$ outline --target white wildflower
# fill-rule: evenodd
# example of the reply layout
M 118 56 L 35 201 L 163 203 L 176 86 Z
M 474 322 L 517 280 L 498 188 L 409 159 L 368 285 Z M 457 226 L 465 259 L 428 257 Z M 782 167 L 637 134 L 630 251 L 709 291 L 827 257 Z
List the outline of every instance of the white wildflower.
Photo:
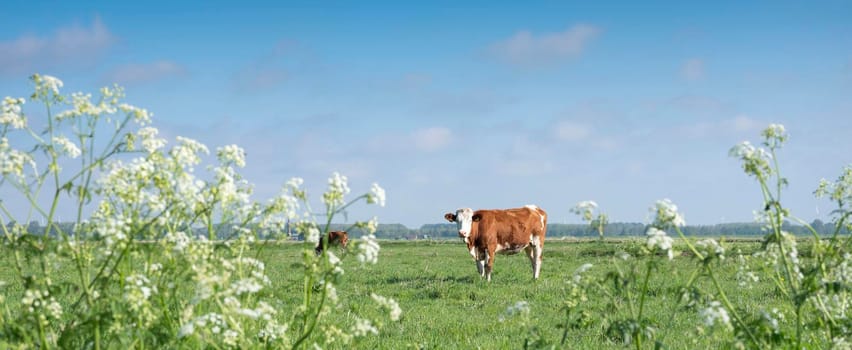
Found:
M 577 203 L 574 207 L 570 209 L 570 213 L 571 212 L 581 216 L 584 221 L 591 221 L 593 218 L 593 212 L 598 206 L 596 202 L 590 200 L 586 201 L 582 201 Z
M 667 235 L 665 231 L 660 230 L 654 227 L 649 227 L 646 233 L 647 237 L 647 245 L 648 249 L 653 250 L 657 248 L 666 252 L 669 260 L 673 259 L 673 254 L 672 249 L 673 239 Z
M 21 98 L 4 97 L 2 104 L 2 108 L 0 108 L 0 125 L 6 125 L 10 126 L 14 129 L 21 129 L 27 127 L 27 120 L 22 111 L 22 106 L 25 102 L 25 99 Z
M 119 105 L 119 109 L 126 114 L 132 117 L 137 124 L 142 125 L 148 125 L 151 121 L 151 114 L 146 109 L 140 108 L 126 104 Z
M 347 177 L 335 172 L 329 180 L 328 179 L 329 186 L 327 190 L 323 195 L 323 201 L 327 206 L 334 207 L 340 206 L 345 203 L 344 198 L 350 191 L 350 190 L 347 184 Z
M 245 151 L 240 147 L 234 144 L 217 148 L 217 156 L 220 162 L 224 164 L 227 163 L 232 163 L 241 168 L 245 167 L 246 163 L 245 158 Z
M 715 257 L 721 260 L 724 260 L 725 256 L 724 257 L 725 249 L 714 239 L 704 239 L 696 242 L 695 246 L 698 251 L 706 258 L 711 257 Z
M 735 146 L 728 152 L 731 157 L 739 158 L 742 162 L 744 171 L 748 174 L 754 176 L 765 176 L 772 173 L 772 169 L 770 165 L 772 158 L 771 154 L 764 149 L 754 147 L 749 141 L 745 141 Z
M 245 279 L 240 279 L 232 283 L 232 290 L 235 295 L 249 294 L 253 294 L 259 292 L 263 287 L 263 285 L 252 278 L 243 278 Z
M 59 145 L 59 146 L 63 153 L 67 155 L 72 158 L 76 158 L 81 155 L 81 151 L 76 144 L 67 138 L 63 136 L 54 136 L 52 140 L 54 144 Z
M 373 183 L 371 188 L 371 192 L 367 196 L 367 203 L 372 204 L 377 203 L 380 207 L 384 207 L 386 198 L 385 190 L 378 185 L 377 183 Z
M 51 94 L 55 97 L 59 96 L 59 89 L 64 85 L 62 81 L 52 76 L 35 74 L 30 78 L 35 84 L 35 96 L 46 98 Z
M 310 243 L 318 243 L 321 235 L 319 229 L 313 226 L 312 226 L 308 228 L 307 227 L 307 232 L 305 235 L 305 240 Z
M 6 137 L 2 137 L 0 140 L 0 175 L 6 175 L 11 174 L 19 178 L 24 178 L 24 170 L 27 165 L 29 165 L 35 173 L 36 167 L 35 162 L 30 154 L 16 150 L 11 148 Z
M 201 162 L 200 153 L 209 154 L 208 148 L 203 144 L 195 140 L 179 136 L 178 135 L 177 140 L 179 144 L 171 150 L 170 155 L 176 160 L 179 165 L 189 167 L 199 164 Z
M 359 251 L 357 255 L 357 259 L 363 264 L 366 263 L 370 263 L 374 264 L 377 263 L 380 246 L 376 238 L 373 234 L 369 234 L 361 237 L 361 240 L 358 245 Z
M 530 304 L 526 301 L 517 301 L 514 305 L 510 305 L 498 319 L 500 322 L 504 322 L 508 317 L 516 316 L 514 315 L 528 316 L 530 312 Z
M 165 139 L 159 138 L 156 137 L 159 132 L 157 128 L 151 127 L 143 127 L 138 130 L 137 134 L 141 139 L 141 143 L 143 148 L 149 153 L 153 153 L 158 150 L 164 147 L 167 143 Z
M 703 321 L 706 326 L 711 327 L 716 324 L 720 324 L 726 326 L 730 326 L 730 318 L 725 308 L 717 301 L 711 301 L 707 308 L 699 310 L 699 316 Z
M 654 206 L 650 208 L 651 214 L 654 215 L 654 220 L 652 225 L 659 228 L 664 229 L 671 226 L 675 226 L 680 227 L 685 226 L 685 221 L 682 215 L 678 211 L 677 207 L 670 199 L 663 199 L 655 202 Z
M 365 335 L 372 334 L 377 335 L 378 331 L 376 327 L 368 320 L 356 317 L 356 322 L 352 329 L 352 334 L 357 337 L 367 336 Z
M 785 127 L 781 124 L 770 124 L 767 128 L 763 130 L 761 134 L 764 138 L 764 144 L 769 147 L 780 147 L 787 139 L 789 135 L 786 132 Z
M 371 297 L 382 307 L 389 311 L 389 315 L 392 321 L 397 321 L 401 318 L 402 311 L 397 302 L 393 299 L 389 298 L 373 293 L 371 293 Z

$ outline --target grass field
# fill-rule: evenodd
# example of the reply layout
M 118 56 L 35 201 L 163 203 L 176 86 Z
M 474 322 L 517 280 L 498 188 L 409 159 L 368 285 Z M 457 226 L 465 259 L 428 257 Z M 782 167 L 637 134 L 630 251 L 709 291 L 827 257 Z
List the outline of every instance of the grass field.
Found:
M 564 322 L 565 282 L 581 264 L 590 263 L 594 265 L 588 274 L 593 278 L 602 278 L 605 273 L 614 269 L 618 254 L 625 252 L 638 254 L 643 241 L 626 241 L 617 242 L 582 241 L 578 242 L 551 241 L 546 244 L 541 279 L 533 282 L 528 259 L 522 255 L 496 257 L 493 281 L 489 283 L 477 275 L 475 265 L 462 243 L 455 241 L 433 242 L 384 242 L 378 265 L 348 270 L 338 291 L 344 306 L 359 311 L 361 306 L 370 303 L 370 291 L 397 299 L 404 313 L 401 322 L 386 324 L 379 335 L 361 340 L 358 346 L 365 349 L 382 348 L 474 349 L 521 348 L 532 330 L 543 340 L 563 348 L 584 349 L 623 348 L 621 343 L 604 335 L 608 325 L 596 321 L 594 315 L 605 313 L 609 315 L 627 315 L 626 304 L 611 303 L 602 293 L 595 295 L 594 290 L 583 307 L 593 315 L 586 326 L 569 330 L 565 344 L 561 346 L 562 329 L 556 327 Z M 709 342 L 711 338 L 695 336 L 701 322 L 695 310 L 683 312 L 684 305 L 678 302 L 683 285 L 695 269 L 695 263 L 682 256 L 659 265 L 649 284 L 646 312 L 656 329 L 658 339 L 671 349 L 700 348 L 716 348 L 722 345 Z M 269 273 L 283 299 L 292 294 L 294 303 L 301 289 L 301 275 L 293 270 L 298 268 L 298 245 L 281 245 L 265 251 L 262 259 L 268 263 Z M 772 304 L 774 293 L 770 286 L 758 284 L 748 290 L 739 288 L 735 280 L 736 266 L 732 255 L 720 268 L 723 284 L 729 292 L 735 305 L 763 306 Z M 505 310 L 519 301 L 528 301 L 531 311 L 527 321 L 521 316 L 506 317 Z M 740 242 L 728 247 L 746 252 L 753 250 L 758 244 L 754 242 Z
M 615 241 L 547 241 L 541 278 L 533 282 L 528 259 L 521 254 L 512 256 L 497 255 L 492 283 L 477 276 L 475 265 L 461 242 L 451 241 L 383 242 L 378 265 L 349 264 L 337 290 L 343 310 L 334 322 L 344 326 L 353 324 L 352 315 L 379 314 L 369 295 L 375 293 L 396 299 L 404 313 L 398 322 L 388 321 L 380 327 L 380 335 L 359 338 L 354 346 L 365 349 L 496 349 L 523 348 L 525 342 L 539 339 L 542 343 L 555 344 L 557 348 L 584 349 L 624 348 L 618 336 L 606 335 L 611 321 L 628 315 L 628 304 L 621 298 L 638 294 L 637 282 L 633 281 L 622 296 L 608 297 L 616 289 L 607 287 L 592 291 L 579 309 L 587 311 L 589 317 L 568 330 L 565 343 L 561 344 L 565 319 L 566 281 L 570 280 L 578 267 L 586 263 L 594 264 L 585 278 L 601 278 L 618 267 L 625 269 L 645 267 L 641 251 L 644 240 Z M 697 310 L 685 310 L 680 298 L 683 286 L 696 268 L 696 263 L 683 256 L 677 256 L 672 260 L 661 259 L 648 285 L 645 315 L 655 330 L 655 338 L 670 349 L 719 348 L 718 337 L 701 336 L 702 332 L 730 332 L 723 329 L 703 329 Z M 300 303 L 303 283 L 300 243 L 267 244 L 260 252 L 260 259 L 266 263 L 272 286 L 266 293 L 272 293 L 283 303 L 276 308 L 289 309 Z M 737 249 L 747 254 L 757 248 L 758 242 L 728 242 L 729 255 L 716 270 L 732 302 L 750 311 L 775 304 L 776 292 L 767 282 L 760 282 L 749 288 L 739 288 L 735 278 Z M 7 300 L 18 300 L 21 290 L 12 277 L 7 257 L 0 270 L 0 278 L 10 284 L 5 287 Z M 506 315 L 506 309 L 519 301 L 527 301 L 531 312 L 527 315 Z M 625 252 L 640 260 L 626 266 L 621 258 Z M 698 288 L 713 288 L 699 283 Z

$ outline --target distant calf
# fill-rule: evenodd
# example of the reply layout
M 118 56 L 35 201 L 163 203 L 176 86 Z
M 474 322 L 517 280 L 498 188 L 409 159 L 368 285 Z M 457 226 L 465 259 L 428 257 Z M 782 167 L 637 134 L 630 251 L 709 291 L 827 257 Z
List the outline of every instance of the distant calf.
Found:
M 474 211 L 469 208 L 458 209 L 455 213 L 446 213 L 444 217 L 449 221 L 457 223 L 459 236 L 464 240 L 470 253 L 476 261 L 478 272 L 490 282 L 495 253 L 514 254 L 521 250 L 525 251 L 531 262 L 534 280 L 539 277 L 542 259 L 542 251 L 546 233 L 547 213 L 533 204 L 525 207 L 501 210 L 480 210 Z
M 339 245 L 346 249 L 348 242 L 348 236 L 347 232 L 343 231 L 329 231 L 327 238 L 327 243 L 330 245 Z M 321 255 L 325 247 L 324 245 L 325 241 L 321 238 L 318 243 L 315 249 L 316 255 Z

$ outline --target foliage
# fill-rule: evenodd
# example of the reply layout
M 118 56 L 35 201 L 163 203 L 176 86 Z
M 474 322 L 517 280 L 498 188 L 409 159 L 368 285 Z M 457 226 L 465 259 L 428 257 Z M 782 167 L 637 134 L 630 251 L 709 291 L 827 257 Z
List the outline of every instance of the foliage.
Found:
M 237 145 L 222 146 L 215 151 L 216 163 L 205 167 L 206 173 L 195 172 L 210 152 L 204 143 L 178 136 L 173 147 L 159 136 L 148 111 L 125 103 L 121 87 L 103 88 L 95 101 L 90 94 L 61 95 L 62 81 L 54 77 L 34 75 L 32 100 L 45 106 L 45 125 L 33 125 L 23 109 L 26 99 L 8 97 L 3 100 L 0 135 L 0 186 L 17 196 L 0 201 L 0 221 L 14 273 L 0 284 L 20 286 L 22 292 L 0 301 L 5 304 L 0 322 L 1 347 L 88 348 L 210 347 L 214 348 L 305 347 L 311 345 L 350 344 L 365 336 L 377 333 L 378 318 L 360 318 L 347 330 L 329 319 L 340 310 L 336 291 L 347 255 L 355 255 L 362 264 L 375 264 L 379 248 L 374 235 L 377 219 L 355 224 L 366 231 L 352 252 L 346 251 L 339 257 L 328 251 L 317 257 L 312 248 L 334 216 L 362 198 L 369 204 L 385 205 L 385 191 L 375 184 L 369 192 L 347 202 L 347 177 L 334 173 L 323 196 L 325 226 L 318 225 L 299 178 L 286 182 L 279 195 L 262 204 L 251 199 L 252 187 L 238 171 L 246 165 L 244 151 Z M 290 222 L 309 233 L 301 254 L 301 264 L 289 269 L 303 277 L 300 303 L 283 303 L 271 290 L 266 264 L 257 258 L 267 244 L 254 244 L 258 236 L 279 237 Z M 73 207 L 77 217 L 71 226 L 56 224 L 60 205 Z M 377 295 L 374 300 L 398 319 L 395 301 Z M 37 220 L 46 222 L 45 234 L 36 235 L 21 223 Z M 18 200 L 30 205 L 22 213 L 7 205 Z

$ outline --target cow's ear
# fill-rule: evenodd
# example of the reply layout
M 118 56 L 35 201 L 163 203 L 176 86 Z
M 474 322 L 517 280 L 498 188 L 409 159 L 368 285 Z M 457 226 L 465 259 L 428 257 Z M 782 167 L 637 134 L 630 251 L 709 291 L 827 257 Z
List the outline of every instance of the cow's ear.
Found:
M 450 222 L 455 222 L 457 216 L 451 213 L 446 213 L 444 216 L 445 219 Z
M 479 222 L 481 219 L 482 218 L 480 214 L 474 214 L 472 217 L 472 221 L 475 222 Z

